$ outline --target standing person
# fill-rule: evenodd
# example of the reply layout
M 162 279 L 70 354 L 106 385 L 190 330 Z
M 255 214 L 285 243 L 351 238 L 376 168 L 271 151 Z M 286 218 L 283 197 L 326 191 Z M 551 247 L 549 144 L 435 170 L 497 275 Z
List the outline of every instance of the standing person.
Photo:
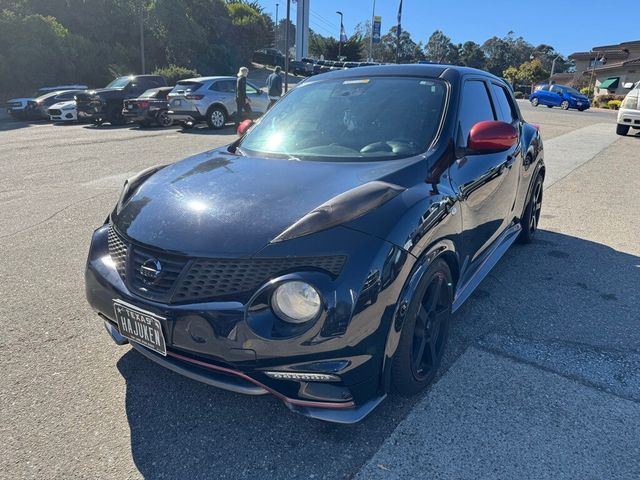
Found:
M 243 118 L 243 114 L 245 111 L 250 112 L 250 102 L 247 96 L 246 89 L 246 78 L 249 72 L 247 67 L 240 67 L 240 68 L 237 74 L 236 91 L 236 104 L 237 108 L 236 115 L 236 126 L 239 125 Z
M 267 82 L 269 100 L 270 100 L 268 108 L 269 109 L 279 100 L 282 94 L 282 86 L 283 82 L 281 74 L 281 66 L 276 66 L 274 72 L 268 77 Z

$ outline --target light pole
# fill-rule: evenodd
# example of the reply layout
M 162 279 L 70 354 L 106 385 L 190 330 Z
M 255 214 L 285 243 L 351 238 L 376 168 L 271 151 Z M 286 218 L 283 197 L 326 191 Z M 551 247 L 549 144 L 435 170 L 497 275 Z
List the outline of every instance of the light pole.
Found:
M 289 36 L 290 14 L 290 4 L 291 0 L 287 0 L 285 33 L 285 50 L 284 54 L 285 56 L 284 60 L 285 74 L 285 87 L 284 89 L 286 93 L 288 90 L 288 84 L 289 62 Z
M 594 59 L 591 71 L 591 79 L 589 85 L 590 90 L 591 88 L 592 100 L 595 100 L 595 70 L 599 62 L 603 65 L 607 63 L 606 57 L 602 56 L 599 60 L 597 55 L 598 54 L 594 55 Z
M 340 15 L 340 25 L 339 40 L 339 44 L 338 59 L 340 62 L 341 52 L 342 41 L 343 23 L 343 13 L 340 11 L 336 11 L 337 14 Z
M 372 62 L 373 60 L 373 32 L 375 17 L 375 8 L 376 0 L 373 0 L 372 16 L 371 25 L 370 37 L 369 54 L 369 61 Z
M 563 56 L 560 54 L 553 59 L 552 64 L 551 70 L 549 78 L 549 83 L 550 85 L 552 80 L 551 80 L 553 76 L 555 71 L 555 67 L 557 59 L 561 58 Z
M 279 5 L 277 2 L 275 5 L 276 9 L 275 14 L 275 46 L 276 50 L 279 46 L 278 41 L 278 34 L 279 30 L 278 21 L 278 11 Z

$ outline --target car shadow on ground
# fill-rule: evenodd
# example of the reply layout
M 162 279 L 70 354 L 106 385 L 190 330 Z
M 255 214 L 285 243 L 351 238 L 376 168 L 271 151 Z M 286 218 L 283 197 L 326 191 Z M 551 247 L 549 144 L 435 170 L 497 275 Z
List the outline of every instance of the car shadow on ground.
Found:
M 231 123 L 227 123 L 223 128 L 214 130 L 210 128 L 205 124 L 198 124 L 190 128 L 179 128 L 177 133 L 196 135 L 228 135 L 234 133 L 236 129 L 235 124 Z
M 45 120 L 18 120 L 10 117 L 8 118 L 4 118 L 0 120 L 0 131 L 7 131 L 21 129 L 36 125 L 42 125 L 48 122 Z
M 126 408 L 131 434 L 131 449 L 135 464 L 145 478 L 313 478 L 349 478 L 376 450 L 397 424 L 426 393 L 407 399 L 391 395 L 365 421 L 355 425 L 336 425 L 313 420 L 294 414 L 272 396 L 249 397 L 220 390 L 188 379 L 161 368 L 131 349 L 116 364 L 127 383 Z M 604 349 L 624 348 L 635 349 L 640 342 L 637 313 L 640 279 L 640 257 L 617 251 L 605 245 L 549 231 L 540 231 L 532 245 L 513 247 L 454 317 L 449 346 L 440 370 L 441 377 L 467 348 L 490 334 L 582 344 Z

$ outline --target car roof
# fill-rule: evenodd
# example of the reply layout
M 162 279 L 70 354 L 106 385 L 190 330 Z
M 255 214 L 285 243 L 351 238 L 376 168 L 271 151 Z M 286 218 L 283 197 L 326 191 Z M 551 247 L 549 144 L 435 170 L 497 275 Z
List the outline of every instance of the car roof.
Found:
M 364 75 L 375 76 L 411 76 L 436 78 L 440 77 L 446 72 L 456 72 L 459 76 L 473 74 L 480 75 L 497 80 L 504 84 L 504 80 L 488 72 L 482 70 L 466 67 L 450 65 L 434 64 L 392 64 L 388 65 L 383 65 L 365 66 L 354 69 L 335 70 L 327 73 L 322 74 L 322 79 L 335 78 L 360 77 Z
M 238 77 L 230 76 L 208 76 L 204 77 L 196 77 L 178 80 L 180 81 L 177 83 L 184 82 L 204 82 L 216 80 L 234 80 Z

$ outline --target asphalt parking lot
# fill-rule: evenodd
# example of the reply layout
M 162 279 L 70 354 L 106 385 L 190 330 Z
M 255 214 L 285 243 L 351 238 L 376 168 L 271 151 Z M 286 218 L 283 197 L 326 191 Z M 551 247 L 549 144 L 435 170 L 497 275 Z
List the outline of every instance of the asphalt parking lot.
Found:
M 565 112 L 520 103 L 526 119 L 541 126 L 548 168 L 540 235 L 532 245 L 513 247 L 455 317 L 449 349 L 437 383 L 426 393 L 410 400 L 391 396 L 364 422 L 350 427 L 323 423 L 292 414 L 277 400 L 267 397 L 246 397 L 202 385 L 156 366 L 129 348 L 114 345 L 84 299 L 83 269 L 92 230 L 101 224 L 116 201 L 124 179 L 145 167 L 172 161 L 228 143 L 236 137 L 231 127 L 216 133 L 208 130 L 148 129 L 0 122 L 0 316 L 4 330 L 0 343 L 3 376 L 0 381 L 0 478 L 235 478 L 354 478 L 547 478 L 640 479 L 640 207 L 640 136 L 616 137 L 614 111 Z

